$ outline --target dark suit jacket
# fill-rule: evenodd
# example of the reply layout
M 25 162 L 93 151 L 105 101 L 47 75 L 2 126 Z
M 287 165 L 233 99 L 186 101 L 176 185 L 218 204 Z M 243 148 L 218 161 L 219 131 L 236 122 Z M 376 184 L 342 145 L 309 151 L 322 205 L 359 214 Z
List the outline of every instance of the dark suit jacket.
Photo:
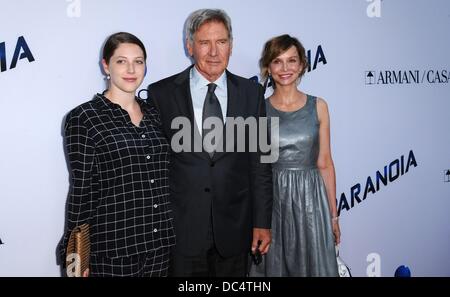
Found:
M 212 158 L 205 152 L 171 152 L 169 180 L 177 241 L 176 251 L 185 255 L 198 255 L 208 247 L 207 235 L 210 215 L 212 215 L 214 242 L 219 253 L 226 258 L 250 251 L 252 236 L 252 228 L 263 228 L 270 229 L 272 209 L 272 176 L 270 164 L 260 164 L 259 145 L 258 152 L 216 152 Z M 171 123 L 174 118 L 180 116 L 187 117 L 191 123 L 191 136 L 198 132 L 195 124 L 190 87 L 189 76 L 191 67 L 182 72 L 148 86 L 148 101 L 155 105 L 160 113 L 164 132 L 170 141 L 178 129 L 171 129 Z M 249 80 L 235 75 L 227 71 L 227 88 L 228 94 L 227 117 L 256 117 L 265 116 L 264 92 L 260 85 Z M 246 142 L 250 138 L 246 132 Z

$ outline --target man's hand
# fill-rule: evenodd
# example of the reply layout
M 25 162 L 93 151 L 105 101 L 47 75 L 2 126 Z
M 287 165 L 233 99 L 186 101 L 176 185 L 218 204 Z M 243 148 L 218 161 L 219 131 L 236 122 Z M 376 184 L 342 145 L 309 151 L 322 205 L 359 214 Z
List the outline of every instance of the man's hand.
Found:
M 255 252 L 257 247 L 258 247 L 258 241 L 262 242 L 259 246 L 259 249 L 262 255 L 266 254 L 268 252 L 271 241 L 271 229 L 253 228 L 252 254 L 253 253 Z

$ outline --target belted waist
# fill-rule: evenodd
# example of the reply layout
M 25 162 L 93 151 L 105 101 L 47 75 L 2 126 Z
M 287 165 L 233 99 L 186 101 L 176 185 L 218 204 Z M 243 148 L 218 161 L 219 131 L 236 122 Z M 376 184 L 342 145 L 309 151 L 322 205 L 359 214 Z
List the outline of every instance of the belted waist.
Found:
M 273 164 L 272 163 L 272 168 L 279 169 L 285 169 L 304 170 L 312 170 L 317 169 L 319 168 L 315 165 L 305 165 L 294 162 L 277 162 Z

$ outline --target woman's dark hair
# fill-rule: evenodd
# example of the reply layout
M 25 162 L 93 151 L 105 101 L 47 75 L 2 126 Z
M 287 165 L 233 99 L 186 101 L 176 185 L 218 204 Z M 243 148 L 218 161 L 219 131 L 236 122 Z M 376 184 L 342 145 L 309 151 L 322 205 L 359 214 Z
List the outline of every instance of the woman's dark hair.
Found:
M 299 75 L 300 80 L 308 68 L 308 61 L 307 61 L 305 49 L 301 43 L 298 39 L 287 34 L 277 36 L 269 40 L 265 43 L 263 51 L 259 62 L 261 73 L 262 81 L 265 82 L 268 77 L 268 69 L 271 62 L 278 56 L 286 51 L 293 46 L 296 48 L 299 56 L 300 62 L 303 68 L 301 73 Z
M 118 45 L 125 43 L 129 43 L 137 45 L 142 49 L 144 56 L 144 60 L 146 60 L 147 56 L 144 44 L 134 35 L 130 33 L 124 32 L 118 32 L 108 37 L 104 45 L 103 50 L 102 58 L 105 60 L 106 64 L 109 64 L 110 59 L 114 54 L 115 50 L 120 46 Z

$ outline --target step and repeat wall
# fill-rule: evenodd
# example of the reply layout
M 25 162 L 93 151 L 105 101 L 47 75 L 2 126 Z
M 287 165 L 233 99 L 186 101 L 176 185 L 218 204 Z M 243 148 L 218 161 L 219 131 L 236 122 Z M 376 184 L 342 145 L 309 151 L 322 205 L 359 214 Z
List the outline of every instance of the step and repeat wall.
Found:
M 337 195 L 342 235 L 340 255 L 350 268 L 353 276 L 394 276 L 395 272 L 415 276 L 450 276 L 450 37 L 450 1 L 398 0 L 394 1 L 368 0 L 284 0 L 276 1 L 254 0 L 207 1 L 81 0 L 0 0 L 0 106 L 0 276 L 60 276 L 55 250 L 64 230 L 64 215 L 69 182 L 63 147 L 62 126 L 64 117 L 68 111 L 105 89 L 105 80 L 100 67 L 101 47 L 107 36 L 118 31 L 128 31 L 138 36 L 145 44 L 149 55 L 148 70 L 142 89 L 148 84 L 183 70 L 190 62 L 184 47 L 183 26 L 190 11 L 206 7 L 224 9 L 231 16 L 234 34 L 234 45 L 229 70 L 244 77 L 258 79 L 258 62 L 264 42 L 273 36 L 288 33 L 299 38 L 307 50 L 310 68 L 299 86 L 304 92 L 322 97 L 328 102 L 330 111 L 332 151 L 337 177 Z

